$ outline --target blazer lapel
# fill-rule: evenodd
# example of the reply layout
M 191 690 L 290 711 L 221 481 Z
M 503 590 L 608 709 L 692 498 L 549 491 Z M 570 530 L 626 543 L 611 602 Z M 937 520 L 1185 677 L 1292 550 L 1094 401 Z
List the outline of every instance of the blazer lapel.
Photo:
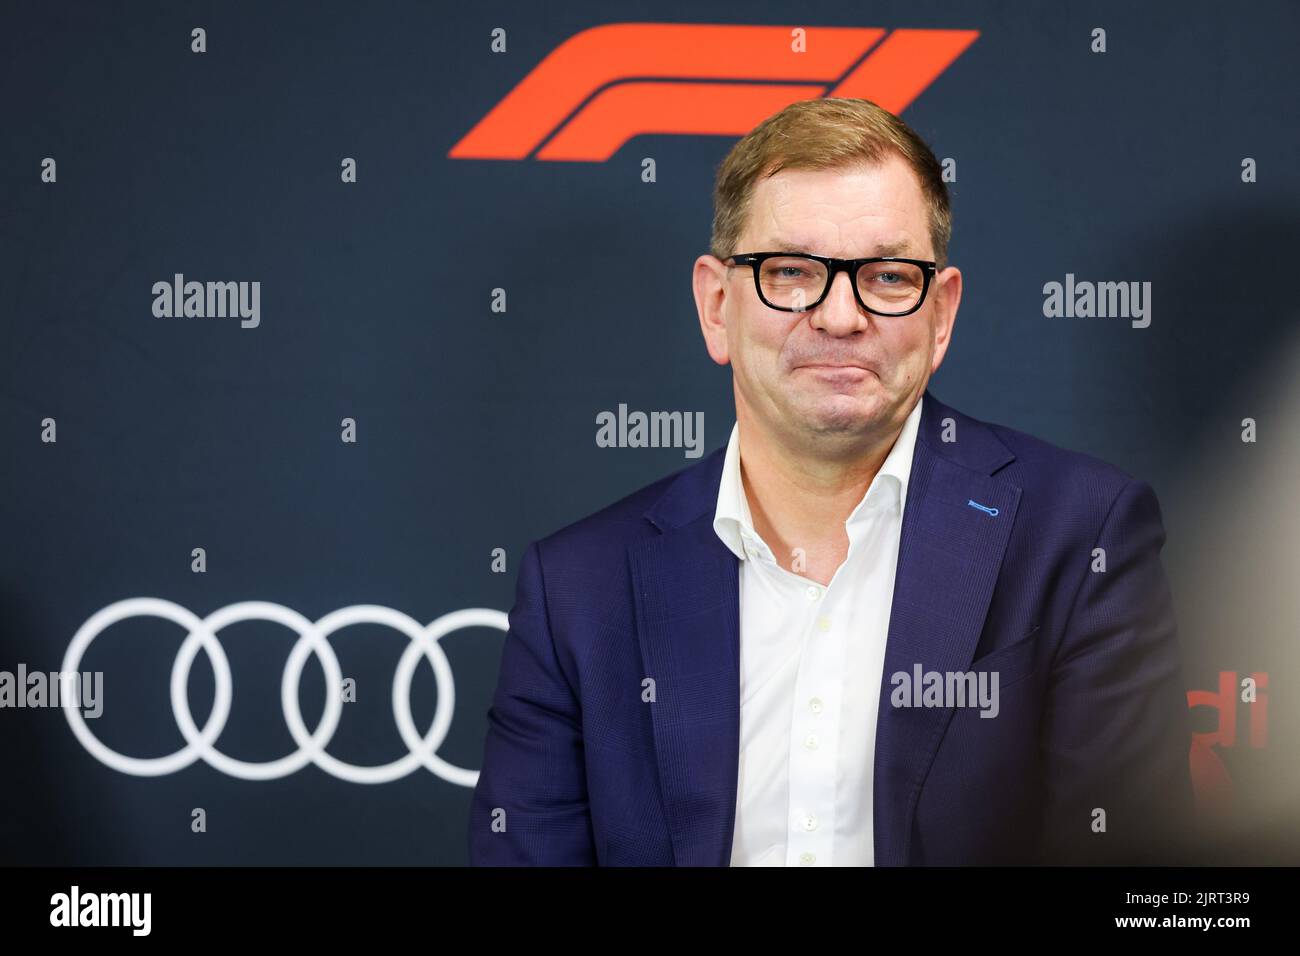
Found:
M 890 705 L 891 675 L 901 671 L 911 675 L 918 663 L 923 671 L 967 671 L 977 647 L 1021 495 L 1021 487 L 990 475 L 1015 457 L 985 425 L 942 404 L 927 391 L 908 487 L 879 702 L 873 777 L 874 860 L 877 866 L 908 864 L 912 824 L 920 789 L 953 711 L 949 708 L 897 708 Z M 955 422 L 955 442 L 942 442 L 945 418 Z
M 654 702 L 649 702 L 662 796 L 677 866 L 726 866 L 729 862 L 737 798 L 739 747 L 739 642 L 738 559 L 718 538 L 712 526 L 725 446 L 680 477 L 645 516 L 664 533 L 628 548 L 635 612 L 645 676 L 654 680 Z

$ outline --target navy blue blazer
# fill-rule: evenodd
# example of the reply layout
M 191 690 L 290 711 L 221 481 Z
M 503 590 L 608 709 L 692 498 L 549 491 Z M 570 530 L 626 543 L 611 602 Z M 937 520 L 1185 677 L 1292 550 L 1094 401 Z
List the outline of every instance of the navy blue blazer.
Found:
M 1190 725 L 1169 588 L 1159 555 L 1165 536 L 1157 498 L 1149 485 L 1102 461 L 960 413 L 927 391 L 908 484 L 875 739 L 873 836 L 876 865 L 1174 862 L 1193 821 L 1189 769 Z M 738 560 L 712 529 L 725 447 L 528 546 L 521 562 L 468 829 L 471 862 L 481 865 L 729 865 L 737 799 L 739 730 Z M 891 673 L 995 670 L 999 675 L 999 714 L 982 719 L 976 707 L 893 707 Z

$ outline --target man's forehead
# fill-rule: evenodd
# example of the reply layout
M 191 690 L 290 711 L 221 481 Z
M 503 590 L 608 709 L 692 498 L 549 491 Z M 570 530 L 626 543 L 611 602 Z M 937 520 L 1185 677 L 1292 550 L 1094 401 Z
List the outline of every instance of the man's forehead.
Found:
M 777 234 L 770 234 L 759 240 L 763 251 L 794 253 L 829 254 L 820 249 L 821 243 L 813 242 L 797 237 L 788 237 Z M 922 251 L 914 241 L 907 237 L 902 236 L 874 242 L 869 248 L 859 252 L 859 256 L 914 256 Z
M 824 169 L 785 168 L 757 182 L 745 233 L 758 239 L 740 241 L 751 250 L 851 257 L 887 257 L 928 258 L 930 245 L 927 212 L 916 173 L 899 157 L 891 155 L 885 162 L 854 164 Z

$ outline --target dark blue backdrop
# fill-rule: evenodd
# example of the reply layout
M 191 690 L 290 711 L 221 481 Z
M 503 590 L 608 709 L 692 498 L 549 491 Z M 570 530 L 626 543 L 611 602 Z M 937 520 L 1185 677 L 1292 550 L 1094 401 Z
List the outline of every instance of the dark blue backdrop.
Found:
M 901 114 L 942 158 L 955 158 L 953 261 L 967 281 L 952 347 L 931 388 L 962 410 L 1097 455 L 1153 482 L 1164 509 L 1170 574 L 1182 624 L 1189 688 L 1215 689 L 1221 672 L 1270 674 L 1267 743 L 1246 741 L 1243 710 L 1234 743 L 1218 752 L 1235 785 L 1217 836 L 1244 860 L 1298 859 L 1295 546 L 1297 306 L 1290 262 L 1300 248 L 1295 3 L 1147 3 L 756 2 L 737 4 L 8 3 L 0 16 L 3 192 L 0 279 L 0 670 L 59 668 L 73 635 L 95 612 L 125 598 L 162 597 L 202 616 L 242 600 L 274 601 L 315 620 L 349 604 L 385 605 L 424 624 L 459 608 L 510 609 L 518 557 L 529 542 L 689 462 L 679 449 L 600 449 L 594 441 L 596 413 L 627 407 L 704 412 L 706 452 L 724 443 L 734 420 L 729 371 L 712 365 L 702 346 L 689 284 L 692 260 L 708 248 L 712 175 L 735 136 L 636 136 L 606 162 L 453 160 L 448 150 L 561 41 L 594 24 L 628 21 L 933 28 L 979 30 L 979 38 Z M 239 780 L 201 762 L 156 778 L 121 773 L 92 757 L 57 709 L 0 709 L 0 863 L 464 863 L 469 790 L 421 768 L 390 784 L 353 784 L 312 766 L 272 781 Z M 141 617 L 106 630 L 81 665 L 104 673 L 104 717 L 87 722 L 103 742 L 130 756 L 159 757 L 183 745 L 167 692 L 182 627 Z M 280 680 L 294 634 L 278 624 L 251 621 L 223 629 L 235 700 L 219 749 L 246 761 L 270 761 L 296 749 L 280 709 Z M 328 752 L 361 765 L 405 756 L 389 696 L 406 636 L 365 623 L 330 638 L 356 690 Z M 480 625 L 443 639 L 455 678 L 454 718 L 440 757 L 476 770 L 503 634 Z M 1078 279 L 1152 282 L 1152 323 L 1043 317 L 1043 284 Z M 200 281 L 260 281 L 261 321 L 154 317 L 152 285 L 178 273 Z M 213 672 L 201 654 L 190 679 L 190 703 L 201 725 L 212 702 Z M 436 698 L 430 665 L 420 665 L 412 697 L 416 725 L 428 728 Z M 321 714 L 322 671 L 309 661 L 300 696 L 308 728 Z M 191 53 L 191 28 L 207 29 L 207 53 Z M 1259 420 L 1259 442 L 1239 440 L 1246 416 Z M 356 419 L 357 442 L 340 441 L 341 419 Z M 345 156 L 358 161 L 357 183 L 339 178 Z M 1107 30 L 1107 53 L 1091 52 L 1095 27 Z M 207 572 L 191 571 L 192 549 L 206 549 Z M 1243 158 L 1258 163 L 1258 182 L 1242 182 Z M 57 160 L 57 182 L 41 181 L 44 158 Z M 506 54 L 489 48 L 496 27 L 508 34 Z M 656 160 L 657 182 L 642 182 L 643 158 Z M 1213 731 L 1220 717 L 1198 711 L 1197 729 Z M 507 312 L 491 310 L 494 288 L 506 289 Z M 56 420 L 57 442 L 41 441 L 45 418 Z M 207 832 L 192 832 L 194 808 L 206 812 Z

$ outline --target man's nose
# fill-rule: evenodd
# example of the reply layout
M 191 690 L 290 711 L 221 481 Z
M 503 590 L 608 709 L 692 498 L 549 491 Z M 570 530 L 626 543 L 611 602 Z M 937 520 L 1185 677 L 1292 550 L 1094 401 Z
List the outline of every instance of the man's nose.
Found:
M 850 335 L 867 327 L 869 314 L 859 306 L 854 293 L 851 275 L 846 271 L 841 271 L 835 277 L 825 298 L 819 306 L 812 311 L 810 320 L 813 328 L 823 330 L 838 337 Z

